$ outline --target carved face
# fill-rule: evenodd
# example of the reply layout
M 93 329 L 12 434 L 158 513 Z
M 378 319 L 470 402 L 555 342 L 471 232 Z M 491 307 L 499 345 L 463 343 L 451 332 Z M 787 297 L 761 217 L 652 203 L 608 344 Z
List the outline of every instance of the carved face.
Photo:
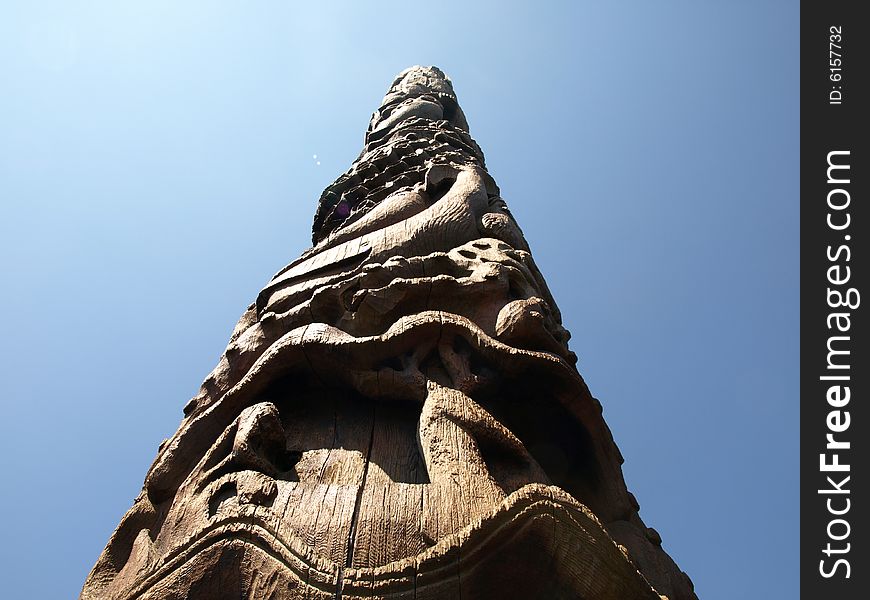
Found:
M 453 598 L 526 597 L 660 598 L 599 523 L 626 520 L 635 512 L 619 471 L 619 455 L 567 348 L 568 335 L 520 231 L 493 183 L 471 152 L 455 163 L 443 152 L 423 161 L 419 177 L 371 203 L 346 204 L 346 213 L 325 193 L 319 213 L 331 228 L 309 252 L 277 274 L 242 318 L 222 359 L 188 407 L 179 431 L 162 448 L 146 480 L 145 490 L 120 525 L 85 586 L 82 597 L 213 598 Z M 423 140 L 433 148 L 438 132 L 457 133 L 443 114 L 444 105 L 425 96 L 434 92 L 454 98 L 447 81 L 411 71 L 398 79 L 372 125 L 380 140 L 333 186 L 343 199 L 359 174 L 377 164 L 375 179 L 384 177 L 416 152 L 413 143 L 400 148 L 410 122 L 435 131 Z

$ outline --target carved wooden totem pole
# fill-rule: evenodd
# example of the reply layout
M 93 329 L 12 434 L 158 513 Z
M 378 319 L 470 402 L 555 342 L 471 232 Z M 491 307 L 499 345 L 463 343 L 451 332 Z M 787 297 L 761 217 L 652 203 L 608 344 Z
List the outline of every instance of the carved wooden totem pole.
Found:
M 179 430 L 160 449 L 139 497 L 120 523 L 84 585 L 81 598 L 156 599 L 471 599 L 521 598 L 611 600 L 695 598 L 690 581 L 661 548 L 658 534 L 644 525 L 621 474 L 621 458 L 595 400 L 578 373 L 558 309 L 472 137 L 449 80 L 438 68 L 413 67 L 398 75 L 371 121 L 360 158 L 321 195 L 314 222 L 313 247 L 277 274 L 242 316 L 220 361 L 186 408 Z

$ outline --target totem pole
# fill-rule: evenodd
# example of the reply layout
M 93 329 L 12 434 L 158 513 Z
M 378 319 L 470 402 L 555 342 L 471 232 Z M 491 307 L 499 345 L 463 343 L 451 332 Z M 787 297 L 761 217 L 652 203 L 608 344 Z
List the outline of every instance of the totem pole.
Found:
M 449 79 L 436 67 L 412 67 L 397 76 L 368 127 L 361 156 L 321 195 L 313 225 L 313 247 L 274 276 L 241 318 L 219 363 L 186 407 L 179 430 L 161 446 L 139 497 L 119 525 L 83 586 L 82 599 L 472 599 L 523 598 L 610 600 L 695 598 L 691 583 L 662 549 L 660 535 L 643 524 L 621 474 L 621 458 L 600 409 L 578 372 L 556 304 L 470 133 Z

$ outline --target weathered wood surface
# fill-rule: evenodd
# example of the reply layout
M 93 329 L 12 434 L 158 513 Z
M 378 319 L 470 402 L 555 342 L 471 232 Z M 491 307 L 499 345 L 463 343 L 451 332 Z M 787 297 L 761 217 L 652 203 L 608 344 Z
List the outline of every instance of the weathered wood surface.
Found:
M 315 221 L 313 248 L 276 275 L 242 317 L 219 364 L 187 406 L 179 431 L 161 447 L 140 495 L 115 532 L 84 585 L 81 598 L 271 598 L 275 599 L 378 598 L 513 598 L 660 599 L 695 599 L 690 582 L 661 548 L 658 534 L 644 525 L 621 476 L 621 458 L 595 400 L 577 372 L 557 307 L 472 138 L 448 79 L 435 68 L 414 67 L 399 75 L 371 121 L 363 154 L 321 197 Z

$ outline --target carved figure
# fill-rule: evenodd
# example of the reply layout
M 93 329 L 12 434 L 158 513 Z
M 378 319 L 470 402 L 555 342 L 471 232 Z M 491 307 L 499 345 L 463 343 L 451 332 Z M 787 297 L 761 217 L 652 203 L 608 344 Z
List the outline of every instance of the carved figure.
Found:
M 139 497 L 121 522 L 84 585 L 81 598 L 167 599 L 548 598 L 687 600 L 695 598 L 690 582 L 661 548 L 658 534 L 644 525 L 621 474 L 621 457 L 595 401 L 578 373 L 557 306 L 469 131 L 449 79 L 435 67 L 412 67 L 397 76 L 369 125 L 362 154 L 321 196 L 314 222 L 312 248 L 274 276 L 241 318 L 219 363 L 187 406 L 178 432 L 162 445 Z

